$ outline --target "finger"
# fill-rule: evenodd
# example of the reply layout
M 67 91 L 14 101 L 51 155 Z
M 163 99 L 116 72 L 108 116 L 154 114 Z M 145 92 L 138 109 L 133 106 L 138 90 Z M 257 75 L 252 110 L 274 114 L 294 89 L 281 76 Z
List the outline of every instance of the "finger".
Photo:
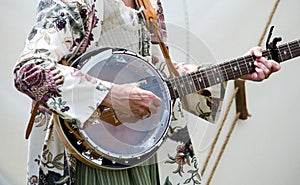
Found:
M 153 104 L 149 107 L 149 111 L 153 114 L 155 114 L 159 111 L 158 110 L 157 106 L 155 106 Z
M 135 101 L 139 102 L 142 106 L 146 107 L 150 107 L 152 105 L 156 106 L 154 107 L 158 107 L 162 104 L 162 100 L 157 96 L 151 92 L 149 91 L 145 91 L 141 97 L 141 98 Z
M 269 75 L 271 71 L 272 67 L 272 65 L 268 64 L 263 63 L 265 62 L 257 62 L 256 60 L 255 64 L 257 67 L 257 68 L 261 69 L 264 74 L 265 75 Z
M 148 114 L 148 109 L 149 111 L 148 107 L 141 106 L 137 106 L 131 110 L 133 115 L 136 117 L 140 118 L 143 117 Z
M 151 115 L 152 114 L 151 111 L 148 111 L 148 115 L 147 113 L 146 118 L 149 118 Z
M 64 76 L 60 75 L 62 76 L 56 76 L 54 79 L 55 83 L 58 85 L 63 84 L 64 80 Z
M 257 57 L 261 57 L 262 55 L 262 48 L 258 46 L 252 48 L 246 53 L 252 55 L 253 55 Z
M 56 69 L 55 64 L 53 63 L 51 63 L 44 68 L 47 70 L 48 70 L 52 71 Z
M 135 123 L 141 118 L 138 118 L 134 116 L 130 115 L 126 113 L 118 112 L 120 111 L 115 111 L 116 116 L 121 123 Z
M 157 98 L 153 100 L 153 105 L 157 107 L 161 106 L 162 102 L 162 100 L 161 99 L 157 97 Z
M 256 61 L 257 63 L 261 63 L 262 64 L 270 70 L 271 70 L 274 64 L 272 61 L 273 60 L 268 60 L 264 57 L 259 57 L 261 58 L 257 58 Z
M 149 111 L 148 110 L 147 114 L 143 115 L 141 119 L 144 120 L 142 119 L 149 118 L 151 116 L 151 112 Z
M 263 57 L 262 56 L 262 48 L 260 47 L 256 47 L 253 52 L 253 55 L 257 58 Z
M 281 68 L 280 64 L 277 62 L 273 60 L 270 60 L 270 62 L 272 65 L 272 72 L 275 72 L 280 70 Z
M 255 71 L 256 69 L 256 73 L 253 74 L 254 79 L 253 80 L 257 81 L 261 81 L 266 78 L 266 76 L 264 72 L 261 68 L 256 68 Z

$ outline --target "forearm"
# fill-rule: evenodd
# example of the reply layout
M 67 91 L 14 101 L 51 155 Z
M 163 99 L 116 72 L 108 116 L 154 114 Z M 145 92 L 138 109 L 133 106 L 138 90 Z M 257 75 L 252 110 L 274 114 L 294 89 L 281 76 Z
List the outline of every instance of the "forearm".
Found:
M 43 4 L 44 9 L 39 10 L 37 22 L 29 35 L 24 49 L 14 70 L 16 88 L 30 97 L 34 100 L 42 104 L 50 110 L 68 119 L 77 119 L 81 125 L 93 112 L 104 98 L 111 87 L 111 83 L 99 80 L 83 73 L 75 68 L 60 64 L 60 60 L 74 53 L 79 46 L 79 42 L 83 39 L 84 29 L 83 20 L 80 16 L 80 10 L 76 3 L 71 3 L 65 4 L 53 1 L 53 4 Z M 73 12 L 68 12 L 69 8 L 73 8 Z

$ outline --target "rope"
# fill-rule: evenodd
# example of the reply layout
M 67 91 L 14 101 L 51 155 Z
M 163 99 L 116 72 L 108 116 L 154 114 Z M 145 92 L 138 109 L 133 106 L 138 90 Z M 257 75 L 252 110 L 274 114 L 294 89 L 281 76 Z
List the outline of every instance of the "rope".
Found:
M 202 176 L 203 176 L 207 167 L 209 161 L 211 157 L 214 150 L 216 144 L 219 138 L 221 132 L 223 128 L 223 127 L 228 115 L 232 104 L 238 91 L 238 88 L 235 88 L 233 95 L 232 95 L 229 103 L 225 112 L 225 114 L 221 122 L 220 128 L 219 128 L 216 136 L 212 144 L 212 147 L 211 147 L 208 155 L 204 164 L 203 168 L 201 172 Z
M 237 113 L 235 118 L 231 126 L 230 131 L 229 131 L 223 144 L 220 152 L 217 158 L 215 165 L 214 165 L 211 173 L 208 179 L 207 184 L 208 185 L 210 184 L 212 178 L 219 163 L 223 154 L 228 143 L 230 139 L 230 138 L 239 118 L 240 113 Z
M 206 184 L 209 185 L 212 179 L 216 169 L 219 163 L 224 152 L 235 127 L 239 118 L 240 114 L 240 112 L 237 112 L 236 116 L 231 126 L 230 131 L 229 131 L 223 144 L 220 152 L 214 165 L 211 173 Z M 269 17 L 263 33 L 259 41 L 258 45 L 261 46 L 263 40 L 265 36 L 275 13 L 279 4 L 280 0 L 276 0 L 275 4 Z M 222 121 L 222 125 L 219 129 L 218 133 L 214 141 L 213 145 L 205 162 L 204 167 L 201 174 L 203 175 L 205 171 L 209 160 L 213 152 L 215 146 L 219 137 L 221 131 L 227 116 L 227 115 L 225 115 L 223 120 Z M 226 114 L 228 114 L 229 110 L 229 106 L 228 105 L 226 112 Z M 235 90 L 234 96 L 237 93 L 238 89 L 237 87 Z M 233 98 L 229 101 L 233 101 L 234 97 L 231 97 Z M 233 102 L 230 102 L 230 106 L 231 104 Z
M 263 39 L 264 39 L 266 34 L 268 30 L 268 28 L 270 25 L 274 15 L 277 9 L 278 5 L 280 1 L 281 0 L 277 0 L 275 3 L 275 4 L 269 17 L 263 32 L 263 34 L 262 34 L 260 39 L 258 43 L 258 46 L 261 46 Z

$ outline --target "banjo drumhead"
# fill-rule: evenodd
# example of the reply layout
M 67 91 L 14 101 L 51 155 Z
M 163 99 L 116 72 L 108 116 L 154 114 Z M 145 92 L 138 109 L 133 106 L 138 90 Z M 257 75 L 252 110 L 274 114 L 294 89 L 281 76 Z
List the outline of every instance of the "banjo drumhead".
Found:
M 100 119 L 96 119 L 86 128 L 82 129 L 78 129 L 78 133 L 82 140 L 86 142 L 89 147 L 88 149 L 81 149 L 74 143 L 72 147 L 79 153 L 85 153 L 83 156 L 87 163 L 91 163 L 95 168 L 95 165 L 101 168 L 120 169 L 134 166 L 143 162 L 149 158 L 155 153 L 162 143 L 167 131 L 170 120 L 171 106 L 171 101 L 168 89 L 165 83 L 155 68 L 142 58 L 135 54 L 126 50 L 120 49 L 112 49 L 108 48 L 94 51 L 86 54 L 74 62 L 72 66 L 79 69 L 83 72 L 99 79 L 111 82 L 115 84 L 119 84 L 138 83 L 142 89 L 148 90 L 160 97 L 163 103 L 158 109 L 157 113 L 152 115 L 148 118 L 140 120 L 135 123 L 123 123 L 117 126 L 112 125 Z M 101 160 L 100 164 L 94 161 L 94 157 L 84 155 L 87 150 L 92 150 L 100 155 Z M 102 163 L 102 157 L 110 161 L 106 164 Z

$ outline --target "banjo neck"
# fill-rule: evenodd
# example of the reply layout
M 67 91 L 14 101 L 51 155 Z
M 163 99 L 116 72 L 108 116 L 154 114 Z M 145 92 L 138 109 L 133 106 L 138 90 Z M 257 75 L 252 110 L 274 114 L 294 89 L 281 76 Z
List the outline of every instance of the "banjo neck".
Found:
M 170 91 L 171 98 L 174 99 L 193 93 L 205 88 L 230 80 L 240 77 L 244 75 L 252 73 L 255 69 L 254 62 L 256 59 L 256 57 L 252 55 L 248 55 L 241 57 L 228 61 L 222 63 L 209 66 L 202 69 L 196 72 L 191 73 L 186 75 L 173 78 L 166 81 L 167 84 Z M 278 46 L 278 51 L 277 62 L 280 63 L 293 58 L 300 56 L 300 39 L 299 39 Z M 271 51 L 268 49 L 262 52 L 263 56 L 269 59 L 273 59 Z

